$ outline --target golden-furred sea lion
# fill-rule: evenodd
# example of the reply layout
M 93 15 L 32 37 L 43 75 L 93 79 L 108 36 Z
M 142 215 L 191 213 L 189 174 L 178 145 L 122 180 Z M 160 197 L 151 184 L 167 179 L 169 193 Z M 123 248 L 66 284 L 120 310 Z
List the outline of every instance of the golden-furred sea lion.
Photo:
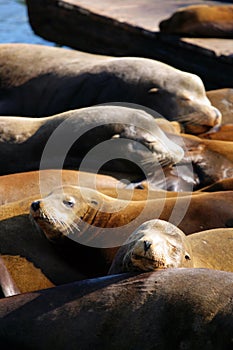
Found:
M 161 32 L 172 34 L 176 34 L 185 36 L 208 37 L 233 38 L 233 5 L 203 5 L 194 5 L 182 8 L 177 11 L 169 18 L 165 20 L 161 21 L 159 25 Z
M 16 294 L 28 292 L 54 287 L 54 285 L 42 272 L 39 268 L 35 267 L 33 263 L 29 261 L 24 257 L 17 255 L 2 255 L 1 257 L 13 280 L 17 286 L 20 291 Z M 43 252 L 42 253 L 43 256 Z
M 196 134 L 205 132 L 221 123 L 221 113 L 208 101 L 203 83 L 197 75 L 181 71 L 161 62 L 149 59 L 136 57 L 124 57 L 120 58 L 91 55 L 81 55 L 75 51 L 66 49 L 24 44 L 1 44 L 0 49 L 0 115 L 9 115 L 36 116 L 40 117 L 49 116 L 69 110 L 91 106 L 98 104 L 118 102 L 138 104 L 152 109 L 161 114 L 167 119 L 179 121 L 187 132 Z
M 110 274 L 138 271 L 153 271 L 159 269 L 180 267 L 209 268 L 233 272 L 233 228 L 217 229 L 203 231 L 186 236 L 181 230 L 172 224 L 166 221 L 156 219 L 145 222 L 132 233 L 124 244 L 119 249 L 110 268 L 109 273 Z
M 103 275 L 109 267 L 118 249 L 138 226 L 147 220 L 159 218 L 170 222 L 174 224 L 187 234 L 219 227 L 232 227 L 233 217 L 233 192 L 202 193 L 190 196 L 153 199 L 145 201 L 136 201 L 115 199 L 91 189 L 69 186 L 56 189 L 47 197 L 33 202 L 31 206 L 31 215 L 49 241 L 54 243 L 75 264 L 80 268 L 82 273 L 90 273 L 93 268 L 97 268 L 97 260 L 99 264 L 99 269 Z M 96 253 L 98 257 L 93 265 L 92 250 Z M 89 256 L 84 266 L 82 263 L 84 256 Z M 208 221 L 205 217 L 208 212 Z
M 43 181 L 44 193 L 47 189 L 48 194 L 52 190 L 50 189 L 57 187 L 59 183 L 66 185 L 77 185 L 87 187 L 96 188 L 97 190 L 101 190 L 101 188 L 110 188 L 115 189 L 119 188 L 119 190 L 125 186 L 125 184 L 110 176 L 100 174 L 96 174 L 88 172 L 82 172 L 71 170 L 46 169 L 48 170 L 45 170 L 26 172 L 0 176 L 0 205 L 6 204 L 10 202 L 20 201 L 26 194 L 28 198 L 35 195 L 35 198 L 39 196 L 40 190 L 40 181 Z
M 206 93 L 208 98 L 215 107 L 219 109 L 222 115 L 222 125 L 228 124 L 232 124 L 233 122 L 233 89 L 231 88 L 227 88 L 223 89 L 219 89 L 208 91 Z
M 4 259 L 0 256 L 0 294 L 3 293 L 3 296 L 7 297 L 10 296 L 15 295 L 20 293 L 20 291 L 11 274 L 5 263 Z
M 232 120 L 232 124 L 226 124 L 221 126 L 218 131 L 211 133 L 206 133 L 201 135 L 197 135 L 201 138 L 203 138 L 215 140 L 228 141 L 233 142 L 233 117 Z M 233 111 L 232 114 L 233 116 Z

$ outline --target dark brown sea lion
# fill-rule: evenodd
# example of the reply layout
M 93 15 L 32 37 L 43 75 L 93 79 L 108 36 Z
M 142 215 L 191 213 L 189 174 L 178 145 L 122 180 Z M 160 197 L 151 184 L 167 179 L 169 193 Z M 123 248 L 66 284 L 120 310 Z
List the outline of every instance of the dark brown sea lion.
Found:
M 0 173 L 4 174 L 49 168 L 70 168 L 88 171 L 91 170 L 97 173 L 101 167 L 108 171 L 135 173 L 139 174 L 153 171 L 153 167 L 163 166 L 175 163 L 183 157 L 183 151 L 181 147 L 170 141 L 162 131 L 152 116 L 142 110 L 117 106 L 96 106 L 67 112 L 46 118 L 0 117 L 0 154 L 2 158 Z
M 184 156 L 181 161 L 172 166 L 167 167 L 163 169 L 163 177 L 159 176 L 158 172 L 155 169 L 154 173 L 147 177 L 147 183 L 150 188 L 156 187 L 173 191 L 195 191 L 199 189 L 212 184 L 223 179 L 228 178 L 233 176 L 233 142 L 229 141 L 229 142 L 217 140 L 208 140 L 197 137 L 193 135 L 179 134 L 181 135 L 169 134 L 169 138 L 182 147 L 184 151 Z M 142 187 L 146 185 L 144 181 L 137 184 Z
M 71 186 L 60 189 L 56 189 L 47 197 L 41 200 L 33 202 L 31 206 L 31 215 L 49 241 L 56 243 L 56 247 L 65 254 L 79 270 L 85 274 L 92 272 L 94 267 L 98 273 L 105 274 L 111 263 L 118 249 L 139 225 L 148 220 L 158 218 L 168 221 L 174 224 L 187 234 L 219 227 L 232 227 L 233 197 L 233 192 L 229 191 L 225 192 L 205 193 L 190 196 L 154 199 L 143 201 L 136 201 L 115 199 L 88 188 L 80 188 Z M 85 266 L 82 264 L 83 258 L 88 255 Z M 99 257 L 94 260 L 92 251 Z M 205 217 L 208 212 L 208 221 Z
M 215 90 L 207 91 L 207 96 L 211 102 L 214 106 L 219 109 L 222 114 L 222 123 L 223 125 L 228 124 L 232 124 L 233 122 L 233 89 L 229 88 L 224 88 L 226 89 L 219 89 Z
M 143 349 L 150 350 L 187 349 L 230 350 L 232 346 L 233 304 L 233 273 L 206 269 L 190 269 L 172 269 L 132 276 L 125 274 L 83 281 L 38 292 L 24 294 L 0 300 L 0 336 L 1 346 L 5 349 L 14 349 L 21 348 L 39 350 L 54 348 L 61 350 L 68 349 L 73 350 L 80 349 L 85 350 L 94 349 L 98 350 L 107 349 L 117 350 L 121 349 L 136 350 Z
M 233 228 L 218 229 L 203 231 L 186 236 L 180 229 L 166 221 L 156 219 L 145 222 L 131 234 L 125 243 L 118 251 L 109 270 L 109 274 L 140 271 L 154 271 L 158 269 L 163 269 L 173 267 L 182 267 L 209 268 L 233 272 Z
M 0 48 L 0 79 L 1 83 L 0 90 L 0 115 L 15 115 L 43 117 L 73 109 L 91 106 L 98 104 L 117 102 L 132 103 L 148 107 L 163 115 L 167 119 L 180 121 L 187 132 L 196 134 L 205 132 L 221 123 L 221 113 L 211 105 L 206 95 L 203 83 L 198 76 L 178 70 L 161 62 L 144 58 L 130 57 L 119 58 L 90 55 L 81 55 L 73 50 L 25 44 L 2 44 Z
M 185 36 L 208 37 L 233 38 L 233 5 L 222 5 L 218 6 L 210 5 L 193 5 L 186 7 L 182 8 L 177 11 L 169 18 L 165 20 L 161 21 L 159 25 L 161 32 L 172 34 L 176 34 Z

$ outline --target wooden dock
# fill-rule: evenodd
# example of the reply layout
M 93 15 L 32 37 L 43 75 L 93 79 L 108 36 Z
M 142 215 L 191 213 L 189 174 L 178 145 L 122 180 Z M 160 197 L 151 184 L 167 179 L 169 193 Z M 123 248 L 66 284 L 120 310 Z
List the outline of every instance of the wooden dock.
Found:
M 172 65 L 176 67 L 199 75 L 203 80 L 207 89 L 233 87 L 233 39 L 182 38 L 177 36 L 159 33 L 159 22 L 168 17 L 180 7 L 198 3 L 223 4 L 228 2 L 212 1 L 194 1 L 168 0 L 164 1 L 144 0 L 103 0 L 96 1 L 90 0 L 27 0 L 29 19 L 34 32 L 46 39 L 61 45 L 68 46 L 75 49 L 92 53 L 117 56 L 138 56 L 156 59 Z

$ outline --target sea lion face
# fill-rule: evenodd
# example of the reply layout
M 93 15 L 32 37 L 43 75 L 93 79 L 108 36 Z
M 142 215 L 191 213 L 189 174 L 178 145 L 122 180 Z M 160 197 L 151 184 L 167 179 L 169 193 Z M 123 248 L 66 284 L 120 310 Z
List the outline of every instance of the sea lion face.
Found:
M 94 190 L 88 188 L 75 186 L 64 186 L 56 189 L 48 196 L 38 201 L 34 201 L 31 205 L 30 214 L 33 219 L 44 233 L 47 239 L 54 243 L 59 243 L 65 236 L 69 236 L 69 238 L 74 239 L 74 235 L 78 236 L 83 234 L 89 225 L 93 225 L 98 226 L 98 220 L 95 215 L 99 211 L 103 212 L 103 216 L 108 214 L 105 210 L 105 205 L 107 205 L 109 211 L 116 209 L 117 205 L 117 200 L 108 197 Z
M 191 248 L 189 245 L 183 232 L 173 225 L 165 221 L 159 220 L 151 220 L 141 225 L 129 238 L 126 243 L 129 248 L 124 256 L 122 264 L 123 268 L 123 272 L 130 271 L 152 271 L 157 269 L 161 269 L 173 267 L 193 267 Z
M 182 148 L 167 137 L 159 127 L 155 128 L 152 128 L 152 132 L 150 132 L 140 128 L 137 128 L 133 125 L 126 125 L 123 132 L 121 133 L 120 137 L 137 141 L 134 143 L 130 143 L 128 148 L 129 154 L 133 154 L 138 155 L 138 162 L 140 163 L 139 159 L 141 159 L 143 165 L 144 164 L 151 163 L 151 166 L 156 165 L 159 163 L 162 167 L 171 164 L 175 164 L 179 162 L 184 156 L 184 152 Z M 147 150 L 145 153 L 145 148 Z
M 222 117 L 221 112 L 211 104 L 206 95 L 204 86 L 201 79 L 196 75 L 184 72 L 179 72 L 181 73 L 174 78 L 175 81 L 171 87 L 169 83 L 166 86 L 166 90 L 158 88 L 149 90 L 152 94 L 151 99 L 151 104 L 153 104 L 153 97 L 155 100 L 155 104 L 157 104 L 157 98 L 161 99 L 160 100 L 161 109 L 157 110 L 164 115 L 170 120 L 178 121 L 183 128 L 185 133 L 198 134 L 204 133 L 213 129 L 213 131 L 221 125 Z M 165 110 L 169 107 L 168 100 L 170 104 L 169 112 Z

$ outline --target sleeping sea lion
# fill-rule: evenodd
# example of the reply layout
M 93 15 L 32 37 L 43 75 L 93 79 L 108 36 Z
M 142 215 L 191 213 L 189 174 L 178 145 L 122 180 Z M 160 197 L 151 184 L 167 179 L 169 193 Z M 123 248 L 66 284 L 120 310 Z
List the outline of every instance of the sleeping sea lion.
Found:
M 123 274 L 78 282 L 42 291 L 24 294 L 0 300 L 0 341 L 3 349 L 16 349 L 21 348 L 39 350 L 55 348 L 59 350 L 66 349 L 72 350 L 107 349 L 115 350 L 122 349 L 134 350 L 143 349 L 159 350 L 164 349 L 187 349 L 230 350 L 232 346 L 233 300 L 233 273 L 206 269 L 178 269 L 174 268 L 136 275 Z
M 101 174 L 96 174 L 88 172 L 82 172 L 71 170 L 46 169 L 48 170 L 45 170 L 26 172 L 0 176 L 0 205 L 6 204 L 11 202 L 20 201 L 26 194 L 28 198 L 35 195 L 35 199 L 40 196 L 40 181 L 43 181 L 48 193 L 57 186 L 57 185 L 60 178 L 61 184 L 68 185 L 76 185 L 98 189 L 105 188 L 119 189 L 124 188 L 125 184 L 119 181 L 113 177 Z
M 0 117 L 0 154 L 3 160 L 1 165 L 0 174 L 5 174 L 50 168 L 69 168 L 76 169 L 81 165 L 80 170 L 87 171 L 91 170 L 97 173 L 101 167 L 108 170 L 118 172 L 122 171 L 130 173 L 134 172 L 140 174 L 153 171 L 153 167 L 163 166 L 178 162 L 183 156 L 182 148 L 169 140 L 156 123 L 155 119 L 150 115 L 142 110 L 117 106 L 96 106 L 62 113 L 51 117 L 42 118 Z
M 233 5 L 192 5 L 180 9 L 173 14 L 167 19 L 160 22 L 159 26 L 161 32 L 172 34 L 176 34 L 184 36 L 205 37 L 233 38 Z
M 109 270 L 109 274 L 139 271 L 152 271 L 160 269 L 179 267 L 209 268 L 233 272 L 233 228 L 218 229 L 203 231 L 186 236 L 182 231 L 172 224 L 166 221 L 156 219 L 145 222 L 132 233 L 124 244 L 118 251 Z
M 116 102 L 131 103 L 147 107 L 161 114 L 168 119 L 180 122 L 186 132 L 197 134 L 205 132 L 221 124 L 221 113 L 208 101 L 203 83 L 197 75 L 181 71 L 161 62 L 149 59 L 136 57 L 126 57 L 120 58 L 99 56 L 87 54 L 80 57 L 80 53 L 72 50 L 25 44 L 2 44 L 0 48 L 0 115 L 15 115 L 45 117 L 73 109 L 87 107 L 99 104 Z

